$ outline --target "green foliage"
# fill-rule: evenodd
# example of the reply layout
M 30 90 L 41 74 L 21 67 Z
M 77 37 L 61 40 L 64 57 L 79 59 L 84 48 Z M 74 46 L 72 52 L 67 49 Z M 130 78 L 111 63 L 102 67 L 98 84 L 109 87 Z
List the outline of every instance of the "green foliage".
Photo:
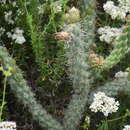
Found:
M 64 71 L 65 65 L 65 60 L 63 47 L 62 43 L 60 46 L 54 38 L 54 36 L 58 29 L 60 29 L 62 24 L 57 17 L 62 15 L 63 11 L 58 14 L 57 14 L 56 10 L 56 6 L 59 5 L 64 7 L 66 4 L 67 0 L 62 0 L 64 1 L 56 1 L 58 2 L 51 1 L 47 1 L 43 4 L 48 8 L 45 9 L 43 14 L 41 15 L 38 14 L 38 10 L 35 10 L 35 8 L 38 8 L 38 3 L 33 5 L 35 6 L 34 7 L 30 6 L 31 7 L 26 6 L 26 18 L 29 28 L 29 32 L 31 39 L 30 44 L 31 42 L 32 48 L 32 50 L 35 56 L 36 63 L 38 64 L 38 71 L 40 72 L 40 76 L 38 81 L 41 87 L 49 83 L 54 89 L 58 86 L 57 82 L 59 79 L 62 80 L 61 77 L 63 77 L 65 74 L 65 69 Z M 48 24 L 44 24 L 42 22 L 44 22 Z M 51 34 L 50 36 L 50 33 L 53 33 L 53 35 Z M 45 20 L 44 17 L 47 17 Z M 34 4 L 29 4 L 32 5 Z M 49 11 L 49 15 L 48 13 Z
M 36 96 L 31 90 L 26 81 L 23 77 L 22 71 L 18 67 L 15 62 L 8 53 L 5 47 L 0 46 L 0 61 L 5 69 L 12 67 L 13 69 L 12 74 L 8 80 L 12 90 L 17 97 L 24 105 L 28 107 L 31 114 L 32 112 L 33 119 L 39 122 L 40 126 L 44 129 L 46 128 L 50 130 L 78 130 L 80 126 L 78 125 L 82 122 L 83 113 L 87 110 L 86 106 L 92 101 L 93 95 L 96 92 L 101 91 L 107 93 L 108 96 L 116 96 L 122 93 L 126 93 L 129 98 L 130 87 L 128 79 L 123 79 L 109 80 L 101 86 L 94 84 L 94 79 L 98 80 L 100 74 L 103 77 L 101 72 L 105 70 L 109 70 L 119 63 L 128 51 L 130 40 L 130 20 L 127 18 L 126 23 L 123 28 L 123 32 L 119 39 L 114 41 L 116 45 L 114 47 L 110 54 L 105 60 L 103 64 L 99 70 L 99 75 L 96 74 L 95 73 L 89 63 L 89 52 L 95 42 L 95 26 L 96 16 L 95 12 L 96 4 L 96 0 L 81 0 L 76 2 L 65 0 L 58 0 L 60 1 L 50 0 L 43 1 L 37 0 L 32 0 L 28 1 L 24 0 L 18 0 L 19 7 L 23 12 L 23 19 L 19 18 L 20 20 L 17 21 L 16 25 L 21 25 L 26 31 L 26 36 L 27 44 L 22 46 L 21 48 L 16 45 L 11 46 L 7 44 L 5 45 L 11 53 L 15 50 L 14 58 L 23 56 L 22 60 L 19 60 L 19 65 L 24 64 L 28 64 L 26 59 L 30 60 L 37 65 L 35 69 L 36 69 L 40 72 L 36 78 L 36 82 L 38 82 L 38 85 L 50 90 L 52 92 L 61 86 L 66 89 L 66 83 L 71 81 L 73 94 L 69 104 L 66 109 L 65 114 L 63 121 L 63 126 L 50 115 L 46 111 L 36 100 L 35 97 Z M 66 31 L 70 34 L 71 38 L 65 42 L 60 42 L 55 40 L 55 34 L 60 30 Z M 0 21 L 0 25 L 4 25 L 4 16 L 2 13 L 6 10 L 10 10 L 9 4 L 5 8 L 1 7 L 0 14 L 2 14 L 2 20 Z M 69 8 L 70 8 L 74 5 L 80 5 L 79 9 L 77 9 L 77 13 L 69 12 Z M 106 56 L 105 47 L 107 46 L 101 45 L 95 50 L 101 52 Z M 104 120 L 98 129 L 108 129 L 108 124 Z M 43 5 L 42 12 L 40 15 L 38 9 L 41 4 Z M 59 5 L 62 7 L 62 11 L 58 13 L 57 8 Z M 115 26 L 116 22 L 109 21 L 109 24 Z M 8 30 L 10 30 L 15 27 L 7 26 Z M 66 78 L 69 74 L 70 79 L 67 82 Z M 109 79 L 111 75 L 106 75 L 107 79 Z M 2 37 L 2 40 L 7 38 Z M 29 56 L 26 55 L 30 52 Z M 8 40 L 4 41 L 12 42 Z M 105 25 L 107 23 L 102 23 Z M 84 127 L 87 129 L 87 126 Z

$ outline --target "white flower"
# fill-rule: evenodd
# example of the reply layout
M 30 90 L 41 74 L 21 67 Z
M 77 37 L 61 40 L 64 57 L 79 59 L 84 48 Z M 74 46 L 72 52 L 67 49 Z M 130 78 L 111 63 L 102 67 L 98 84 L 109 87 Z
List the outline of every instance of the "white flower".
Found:
M 57 13 L 62 11 L 62 7 L 60 5 L 56 7 L 56 11 Z
M 12 38 L 12 33 L 10 32 L 8 32 L 6 33 L 8 38 Z
M 16 130 L 16 123 L 11 121 L 3 121 L 5 122 L 0 122 L 0 130 Z
M 38 14 L 43 14 L 44 13 L 44 9 L 45 7 L 44 6 L 46 5 L 42 4 L 38 6 Z
M 118 0 L 119 2 L 119 7 L 125 10 L 125 12 L 130 12 L 130 0 Z
M 12 6 L 15 7 L 17 7 L 17 5 L 16 1 L 12 1 L 14 2 L 11 1 Z
M 16 28 L 13 35 L 12 34 L 12 39 L 15 40 L 16 43 L 22 44 L 26 41 L 23 35 L 23 32 L 25 31 L 18 29 L 20 28 Z
M 102 112 L 104 115 L 105 116 L 107 117 L 109 114 L 110 112 L 110 114 L 114 112 L 117 112 L 119 106 L 119 102 L 117 101 L 114 100 L 116 99 L 106 96 L 105 93 L 101 92 L 97 92 L 99 93 L 94 94 L 94 100 L 92 104 L 91 104 L 89 108 L 92 109 L 90 110 L 96 113 L 97 112 Z
M 10 12 L 4 12 L 5 16 L 3 17 L 5 17 L 5 21 L 9 23 L 7 24 L 14 24 L 14 21 L 12 19 L 12 11 L 8 11 Z
M 123 130 L 130 130 L 130 125 L 125 125 L 127 126 L 124 126 Z
M 104 41 L 108 43 L 111 43 L 114 39 L 119 37 L 122 33 L 122 28 L 112 28 L 108 26 L 103 27 L 99 28 L 97 32 L 98 32 L 98 34 L 102 35 L 99 37 L 101 41 Z
M 0 37 L 4 34 L 5 30 L 2 26 L 0 29 Z
M 0 2 L 2 5 L 2 7 L 5 3 L 6 5 L 6 0 L 0 0 Z
M 117 78 L 126 78 L 128 76 L 129 72 L 124 72 L 120 71 L 116 73 L 115 76 Z
M 15 43 L 22 44 L 25 42 L 26 42 L 26 41 L 23 35 L 24 31 L 20 29 L 18 27 L 16 28 L 15 29 L 13 33 L 9 32 L 6 33 L 9 39 L 10 38 L 13 40 L 15 40 Z
M 128 0 L 118 0 L 119 4 L 118 6 L 115 6 L 113 1 L 107 1 L 104 5 L 103 7 L 106 12 L 107 13 L 111 15 L 112 19 L 114 19 L 118 18 L 123 20 L 124 19 L 125 19 L 127 13 L 130 12 L 130 1 Z

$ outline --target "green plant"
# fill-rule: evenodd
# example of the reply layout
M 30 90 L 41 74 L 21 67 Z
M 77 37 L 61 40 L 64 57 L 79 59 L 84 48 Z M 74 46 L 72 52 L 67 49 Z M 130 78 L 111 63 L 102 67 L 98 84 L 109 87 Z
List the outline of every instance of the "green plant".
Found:
M 3 91 L 2 104 L 0 108 L 0 123 L 2 121 L 2 117 L 4 108 L 6 103 L 5 102 L 6 86 L 7 82 L 7 78 L 12 75 L 11 74 L 12 68 L 10 67 L 9 66 L 8 70 L 4 70 L 3 67 L 0 67 L 0 71 L 2 71 L 5 77 L 4 78 L 4 87 Z
M 125 24 L 123 28 L 123 32 L 122 34 L 118 39 L 114 41 L 116 45 L 115 44 L 114 48 L 110 54 L 105 60 L 102 67 L 100 68 L 103 70 L 107 70 L 111 68 L 115 65 L 120 62 L 122 58 L 127 54 L 125 53 L 128 53 L 129 44 L 130 40 L 130 32 L 129 34 L 130 26 L 130 21 L 129 16 L 126 20 L 126 26 Z
M 27 5 L 26 1 L 19 0 L 19 3 L 24 11 L 26 18 L 25 17 L 29 35 L 28 40 L 32 47 L 32 51 L 34 55 L 36 62 L 38 66 L 38 70 L 40 73 L 39 80 L 43 87 L 47 83 L 52 86 L 58 86 L 60 81 L 62 77 L 65 73 L 66 65 L 66 58 L 62 55 L 66 54 L 68 60 L 69 74 L 68 74 L 71 80 L 73 92 L 74 92 L 67 108 L 66 107 L 65 115 L 63 121 L 63 126 L 50 115 L 46 111 L 35 99 L 35 95 L 28 86 L 27 81 L 23 77 L 23 73 L 18 67 L 13 59 L 8 53 L 7 48 L 0 46 L 0 61 L 2 65 L 4 71 L 10 67 L 14 69 L 11 72 L 11 76 L 5 76 L 4 87 L 3 101 L 0 115 L 1 117 L 4 105 L 5 96 L 5 92 L 7 77 L 12 90 L 23 104 L 28 107 L 29 110 L 32 114 L 34 120 L 38 121 L 42 128 L 42 129 L 46 128 L 50 130 L 75 130 L 80 129 L 79 123 L 80 124 L 84 113 L 87 109 L 86 105 L 90 103 L 94 92 L 101 91 L 105 92 L 111 96 L 117 96 L 121 92 L 125 92 L 129 97 L 129 80 L 125 79 L 112 80 L 108 81 L 101 86 L 97 85 L 94 89 L 93 83 L 94 79 L 98 79 L 98 76 L 93 68 L 90 63 L 90 59 L 89 54 L 91 48 L 95 42 L 95 30 L 96 12 L 95 14 L 96 0 L 81 0 L 78 2 L 81 6 L 81 18 L 79 15 L 79 9 L 77 9 L 78 13 L 78 19 L 67 20 L 68 25 L 63 28 L 63 23 L 57 18 L 58 16 L 62 17 L 67 10 L 66 7 L 68 0 L 63 0 L 59 1 L 47 0 L 46 2 L 42 1 L 42 3 L 45 7 L 48 6 L 44 11 L 42 15 L 38 15 L 38 7 L 41 3 L 39 1 L 31 0 L 29 5 Z M 99 67 L 98 72 L 101 77 L 102 71 L 111 69 L 113 67 L 124 57 L 128 50 L 130 39 L 130 22 L 129 18 L 128 18 L 124 27 L 123 32 L 119 39 L 114 41 L 116 44 L 110 55 L 106 58 L 101 67 Z M 61 27 L 65 31 L 70 34 L 70 39 L 66 42 L 59 42 L 55 41 L 54 36 L 57 31 L 61 30 Z M 99 129 L 108 129 L 108 122 L 111 122 L 111 120 L 104 120 L 101 125 Z M 56 6 L 61 3 L 61 6 L 65 7 L 62 12 L 58 14 L 56 11 Z M 42 23 L 42 19 L 45 15 L 47 16 L 46 20 L 44 24 Z M 115 120 L 122 119 L 122 117 L 114 119 Z M 129 112 L 125 116 L 125 117 L 129 116 Z M 72 14 L 71 15 L 66 18 L 71 18 Z M 65 49 L 63 48 L 65 45 Z
M 89 44 L 93 43 L 94 35 L 94 26 L 91 26 L 91 23 L 93 23 L 95 16 L 95 12 L 93 11 L 90 16 L 90 17 L 85 20 L 87 21 L 83 21 L 83 24 L 78 24 L 77 23 L 78 27 L 74 27 L 71 33 L 74 34 L 72 38 L 73 40 L 74 46 L 73 46 L 77 51 L 78 61 L 75 57 L 74 60 L 75 64 L 73 64 L 75 69 L 71 71 L 73 76 L 73 87 L 75 91 L 75 94 L 68 108 L 68 112 L 66 112 L 66 114 L 64 122 L 65 129 L 75 129 L 77 126 L 77 124 L 81 118 L 87 100 L 87 95 L 89 91 L 91 79 L 89 82 L 90 73 L 89 72 L 89 66 L 85 65 L 88 58 L 87 54 L 88 52 L 88 48 Z M 54 120 L 46 112 L 36 101 L 34 97 L 34 95 L 30 90 L 26 82 L 23 78 L 22 74 L 18 67 L 15 65 L 15 61 L 10 57 L 8 55 L 7 51 L 4 47 L 0 47 L 0 58 L 2 62 L 4 67 L 6 68 L 9 66 L 13 67 L 15 71 L 9 79 L 9 84 L 11 85 L 11 89 L 15 92 L 18 98 L 26 105 L 27 105 L 33 116 L 35 120 L 39 121 L 39 122 L 42 127 L 46 127 L 50 129 L 57 129 L 61 130 L 62 126 Z M 32 39 L 36 40 L 36 34 L 32 24 L 32 16 L 27 13 L 27 22 L 28 20 L 30 26 Z M 91 28 L 92 32 L 88 34 L 88 37 L 86 38 L 83 33 L 80 26 L 87 27 L 87 29 L 86 30 Z M 85 44 L 88 46 L 85 46 L 84 42 L 87 38 L 89 39 L 88 43 Z M 77 35 L 81 36 L 77 41 L 74 39 L 78 36 Z M 85 24 L 84 25 L 85 22 L 90 24 L 90 26 L 84 26 Z M 75 121 L 75 115 L 74 111 L 77 112 L 76 116 L 78 117 Z M 78 107 L 74 108 L 77 103 L 79 104 Z M 69 125 L 69 121 L 73 122 L 73 124 Z M 83 53 L 78 53 L 83 50 Z M 78 89 L 77 85 L 81 86 Z M 70 116 L 70 111 L 73 112 Z M 80 75 L 81 77 L 82 78 L 78 79 L 79 77 Z M 78 77 L 77 73 L 80 73 Z M 86 98 L 83 98 L 84 95 Z M 82 57 L 80 60 L 80 56 Z M 78 84 L 77 79 L 79 82 Z M 79 33 L 76 32 L 79 31 Z M 37 49 L 36 46 L 35 49 Z M 72 118 L 69 117 L 72 116 Z M 82 67 L 81 69 L 79 68 Z M 83 105 L 80 104 L 82 103 Z

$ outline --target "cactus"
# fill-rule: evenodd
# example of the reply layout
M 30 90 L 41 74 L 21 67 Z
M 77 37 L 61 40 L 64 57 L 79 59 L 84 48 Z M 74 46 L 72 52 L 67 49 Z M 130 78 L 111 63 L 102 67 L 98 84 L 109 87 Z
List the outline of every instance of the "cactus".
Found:
M 32 115 L 35 120 L 39 122 L 40 126 L 44 129 L 46 128 L 50 130 L 78 130 L 81 118 L 83 113 L 86 109 L 85 107 L 87 103 L 91 102 L 93 94 L 98 91 L 102 91 L 106 93 L 110 96 L 118 95 L 118 92 L 122 91 L 129 95 L 129 81 L 125 79 L 118 79 L 112 81 L 108 81 L 105 85 L 99 86 L 95 89 L 91 89 L 94 77 L 91 75 L 93 74 L 91 66 L 88 64 L 90 59 L 89 50 L 90 46 L 94 43 L 95 33 L 94 34 L 95 26 L 95 10 L 96 0 L 81 0 L 82 5 L 82 9 L 86 15 L 87 14 L 86 18 L 79 22 L 81 16 L 78 12 L 78 19 L 72 21 L 73 24 L 68 25 L 63 29 L 68 32 L 63 34 L 70 34 L 71 38 L 67 41 L 65 45 L 66 51 L 66 55 L 68 58 L 68 62 L 70 74 L 69 74 L 72 81 L 73 85 L 74 94 L 73 94 L 68 107 L 65 112 L 65 116 L 63 120 L 63 127 L 59 122 L 52 118 L 52 116 L 46 112 L 46 110 L 37 102 L 35 98 L 35 94 L 31 91 L 26 81 L 23 77 L 21 70 L 17 67 L 15 62 L 9 55 L 5 47 L 0 46 L 0 61 L 4 68 L 13 67 L 13 72 L 11 76 L 10 76 L 8 80 L 11 87 L 11 90 L 15 93 L 17 97 L 23 104 L 27 106 Z M 43 39 L 39 35 L 41 36 L 39 29 L 39 23 L 34 22 L 33 15 L 37 20 L 37 12 L 29 7 L 28 11 L 23 1 L 23 7 L 25 8 L 26 12 L 27 23 L 29 27 L 29 29 L 33 51 L 36 57 L 36 61 L 39 65 L 41 70 L 43 70 L 44 59 L 43 54 L 44 49 L 42 43 Z M 117 43 L 114 48 L 110 55 L 106 58 L 101 67 L 101 71 L 112 68 L 115 65 L 123 58 L 128 51 L 128 44 L 130 41 L 130 21 L 128 18 L 125 27 L 123 33 L 117 41 Z M 32 0 L 32 5 L 36 6 L 34 8 L 35 10 L 38 4 L 36 1 Z M 74 22 L 78 22 L 79 23 L 74 23 Z
M 42 128 L 45 129 L 46 126 L 49 130 L 61 130 L 63 129 L 59 122 L 58 122 L 51 117 L 46 111 L 47 110 L 43 109 L 41 105 L 36 101 L 34 93 L 32 92 L 27 84 L 26 80 L 24 80 L 21 70 L 16 66 L 15 60 L 12 59 L 9 55 L 5 47 L 0 46 L 0 60 L 2 64 L 5 69 L 11 67 L 12 67 L 14 71 L 13 72 L 11 76 L 10 76 L 8 80 L 11 87 L 11 89 L 16 95 L 19 100 L 20 101 L 26 106 L 27 106 L 30 112 L 31 112 L 34 119 L 34 120 L 38 121 Z
M 89 46 L 94 43 L 94 30 L 95 26 L 94 22 L 95 18 L 95 13 L 93 8 L 93 11 L 90 16 L 86 17 L 88 18 L 84 20 L 80 23 L 78 23 L 74 25 L 67 25 L 69 26 L 66 30 L 71 34 L 71 38 L 69 42 L 66 43 L 67 53 L 68 61 L 70 68 L 70 76 L 73 83 L 73 87 L 75 94 L 73 95 L 68 107 L 68 108 L 65 113 L 64 122 L 64 124 L 65 130 L 77 130 L 78 128 L 78 124 L 79 124 L 82 117 L 82 113 L 83 113 L 85 109 L 84 109 L 88 99 L 88 95 L 92 80 L 91 69 L 91 67 L 86 63 L 89 59 L 88 52 Z
M 92 89 L 89 95 L 89 99 L 88 104 L 90 104 L 91 103 L 93 98 L 93 94 L 99 91 L 101 91 L 105 93 L 109 96 L 117 96 L 118 94 L 123 92 L 125 94 L 129 96 L 130 96 L 130 80 L 129 82 L 127 78 L 119 78 L 112 81 L 107 81 L 104 85 L 100 86 L 98 86 L 94 89 Z
M 78 2 L 80 6 L 83 13 L 81 14 L 84 16 L 86 16 L 88 13 L 88 15 L 92 13 L 94 8 L 96 7 L 96 0 L 79 0 Z
M 130 31 L 129 33 L 130 29 L 130 19 L 127 19 L 126 22 L 126 24 L 123 28 L 123 32 L 121 36 L 116 40 L 113 42 L 116 42 L 116 44 L 114 48 L 108 57 L 105 59 L 103 64 L 101 68 L 103 70 L 107 70 L 111 68 L 115 65 L 120 62 L 120 61 L 126 54 L 127 52 L 128 54 L 128 49 L 130 41 Z

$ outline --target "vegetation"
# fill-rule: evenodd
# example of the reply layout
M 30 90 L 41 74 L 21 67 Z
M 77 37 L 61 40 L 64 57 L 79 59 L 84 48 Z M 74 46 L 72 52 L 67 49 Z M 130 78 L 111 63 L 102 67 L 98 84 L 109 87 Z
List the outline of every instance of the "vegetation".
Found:
M 129 66 L 130 50 L 130 4 L 129 0 L 114 0 L 110 1 L 96 0 L 29 0 L 2 0 L 0 3 L 0 73 L 1 80 L 0 97 L 0 125 L 6 121 L 15 121 L 18 130 L 112 130 L 125 130 L 130 129 L 129 119 L 130 120 L 129 100 L 130 98 L 130 70 Z

